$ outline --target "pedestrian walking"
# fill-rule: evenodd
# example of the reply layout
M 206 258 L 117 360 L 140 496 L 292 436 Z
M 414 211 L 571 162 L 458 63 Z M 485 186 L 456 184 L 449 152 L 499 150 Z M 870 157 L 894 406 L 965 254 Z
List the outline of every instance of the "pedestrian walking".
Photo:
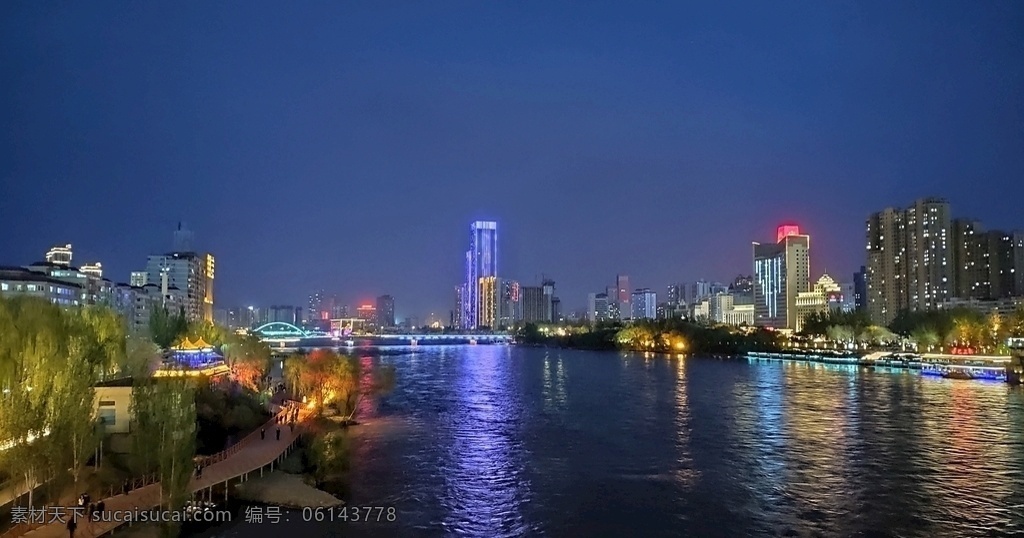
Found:
M 96 505 L 96 510 L 97 514 L 101 516 L 104 512 L 105 508 L 105 502 L 101 499 Z
M 280 441 L 280 434 L 281 432 L 280 427 L 277 427 L 276 432 L 276 440 Z
M 67 522 L 67 529 L 69 532 L 69 538 L 74 538 L 75 531 L 77 527 L 77 522 L 74 520 L 76 519 L 74 513 L 73 513 Z
M 88 521 L 92 521 L 92 515 L 95 510 L 95 506 L 93 503 L 89 503 L 88 508 L 87 506 L 86 518 Z
M 264 440 L 265 438 L 265 428 L 261 428 L 261 433 L 260 431 L 261 436 L 261 440 Z

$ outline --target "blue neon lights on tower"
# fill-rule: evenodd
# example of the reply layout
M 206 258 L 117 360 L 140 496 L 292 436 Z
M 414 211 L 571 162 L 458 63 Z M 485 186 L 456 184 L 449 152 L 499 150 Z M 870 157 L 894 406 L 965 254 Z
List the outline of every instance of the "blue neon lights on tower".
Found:
M 465 304 L 463 309 L 466 314 L 463 328 L 472 329 L 480 325 L 479 320 L 479 308 L 480 282 L 482 278 L 497 276 L 497 224 L 493 221 L 476 221 L 471 224 L 470 248 L 467 254 L 467 266 Z

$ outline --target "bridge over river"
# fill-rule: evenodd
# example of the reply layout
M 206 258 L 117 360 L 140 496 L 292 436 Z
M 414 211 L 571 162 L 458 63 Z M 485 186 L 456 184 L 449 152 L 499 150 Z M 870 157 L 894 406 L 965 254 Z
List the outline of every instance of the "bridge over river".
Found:
M 402 346 L 465 345 L 504 345 L 512 342 L 512 336 L 506 333 L 457 334 L 425 333 L 382 334 L 338 336 L 306 330 L 286 322 L 272 322 L 252 330 L 255 335 L 275 349 L 324 348 L 322 347 L 339 348 Z

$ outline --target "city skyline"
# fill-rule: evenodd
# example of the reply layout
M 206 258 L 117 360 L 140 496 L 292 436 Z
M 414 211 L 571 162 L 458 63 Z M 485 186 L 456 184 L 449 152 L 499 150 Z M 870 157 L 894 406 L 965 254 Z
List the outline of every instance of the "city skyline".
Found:
M 421 7 L 404 15 L 379 6 L 288 7 L 254 4 L 239 27 L 215 28 L 203 22 L 237 15 L 229 6 L 61 6 L 3 4 L 0 72 L 9 83 L 0 115 L 0 210 L 8 230 L 0 239 L 3 263 L 31 264 L 52 245 L 74 243 L 76 261 L 102 262 L 103 276 L 125 282 L 147 256 L 167 251 L 166 232 L 182 220 L 195 231 L 196 248 L 217 256 L 217 305 L 300 304 L 313 289 L 336 289 L 354 306 L 385 292 L 395 297 L 399 316 L 448 312 L 454 283 L 461 281 L 465 223 L 485 217 L 502 225 L 502 272 L 531 285 L 551 275 L 568 312 L 583 308 L 588 293 L 605 288 L 610 275 L 628 274 L 633 285 L 659 291 L 672 282 L 749 274 L 749 242 L 790 220 L 815 238 L 811 280 L 825 269 L 842 282 L 864 264 L 864 217 L 887 207 L 903 207 L 926 195 L 946 198 L 960 214 L 1000 230 L 1020 229 L 1014 202 L 1024 196 L 1024 138 L 1017 113 L 1024 80 L 1020 66 L 1022 9 L 1013 5 L 978 11 L 946 4 L 923 14 L 909 6 L 816 7 L 808 10 L 655 7 L 628 15 L 596 5 L 582 21 L 573 10 L 524 6 Z M 36 215 L 44 200 L 48 219 Z

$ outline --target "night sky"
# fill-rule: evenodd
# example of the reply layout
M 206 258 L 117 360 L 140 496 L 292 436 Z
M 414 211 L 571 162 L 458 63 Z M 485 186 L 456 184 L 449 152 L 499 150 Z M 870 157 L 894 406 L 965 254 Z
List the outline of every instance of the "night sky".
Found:
M 76 263 L 99 260 L 115 282 L 144 267 L 146 255 L 168 251 L 179 219 L 195 232 L 197 246 L 217 256 L 216 306 L 304 302 L 314 287 L 337 291 L 351 304 L 386 292 L 396 296 L 397 317 L 449 311 L 463 268 L 472 219 L 499 221 L 500 275 L 534 284 L 542 273 L 554 278 L 566 309 L 583 308 L 587 292 L 603 290 L 619 271 L 662 294 L 669 282 L 707 278 L 726 281 L 751 270 L 751 240 L 771 240 L 780 221 L 797 221 L 811 236 L 812 274 L 826 270 L 844 282 L 864 260 L 864 220 L 870 212 L 932 194 L 950 199 L 954 215 L 981 219 L 992 228 L 1024 228 L 1024 2 L 727 3 L 687 8 L 635 2 L 182 2 L 0 2 L 0 264 L 22 265 L 39 259 L 52 243 L 73 242 Z

